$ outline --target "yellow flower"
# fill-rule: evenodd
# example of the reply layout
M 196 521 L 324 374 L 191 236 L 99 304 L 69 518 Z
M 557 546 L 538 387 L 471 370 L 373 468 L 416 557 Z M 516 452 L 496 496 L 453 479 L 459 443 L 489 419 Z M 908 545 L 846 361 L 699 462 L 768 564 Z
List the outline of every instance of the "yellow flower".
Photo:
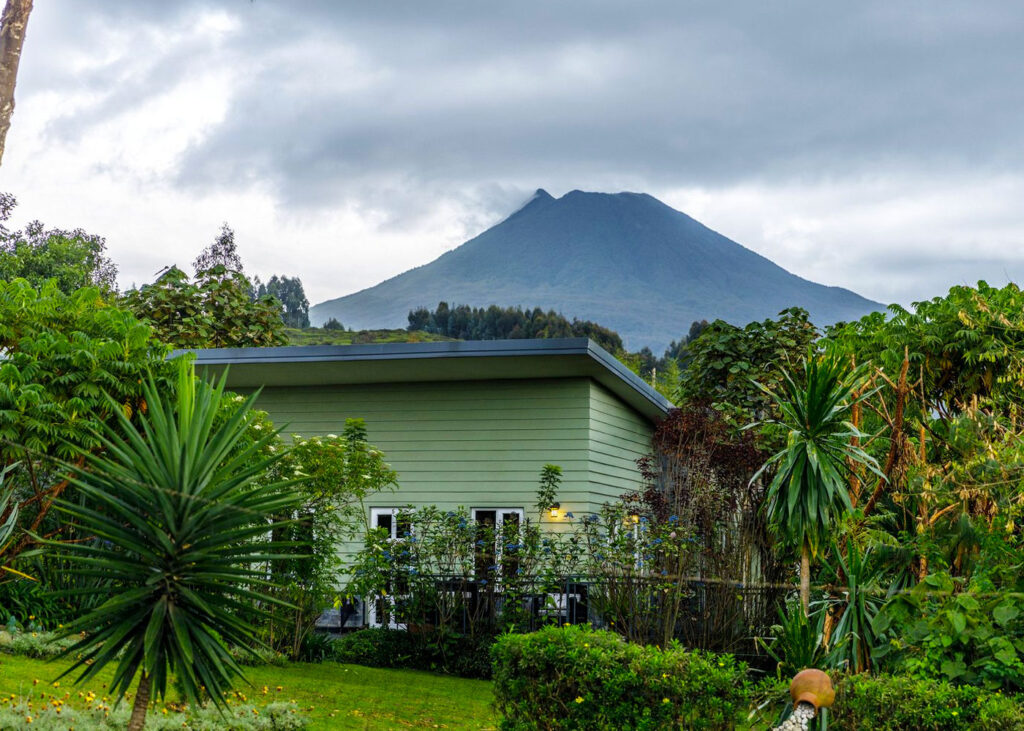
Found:
M 579 697 L 576 697 L 575 701 L 577 704 L 582 703 L 584 702 L 584 698 L 581 696 L 577 696 Z
M 662 703 L 665 704 L 669 703 L 670 702 L 669 698 L 665 697 L 662 699 Z
M 958 712 L 955 710 L 953 710 L 951 715 L 955 717 L 956 716 L 958 716 Z

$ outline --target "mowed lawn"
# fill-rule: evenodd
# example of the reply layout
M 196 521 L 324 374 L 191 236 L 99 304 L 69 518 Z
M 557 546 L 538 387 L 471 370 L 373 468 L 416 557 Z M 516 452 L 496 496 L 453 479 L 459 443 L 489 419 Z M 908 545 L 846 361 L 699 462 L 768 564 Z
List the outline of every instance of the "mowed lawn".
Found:
M 294 663 L 282 666 L 263 666 L 245 669 L 252 686 L 237 686 L 249 702 L 260 705 L 278 700 L 294 700 L 311 723 L 309 729 L 393 729 L 400 728 L 497 729 L 497 718 L 491 706 L 492 692 L 490 683 L 414 671 L 380 669 L 326 662 L 321 664 Z M 70 692 L 67 703 L 79 708 L 78 691 L 92 691 L 101 697 L 112 674 L 108 669 L 95 681 L 79 687 L 69 678 L 62 679 L 57 689 L 51 684 L 67 665 L 65 661 L 50 661 L 0 654 L 0 695 L 38 695 L 42 692 L 62 698 Z

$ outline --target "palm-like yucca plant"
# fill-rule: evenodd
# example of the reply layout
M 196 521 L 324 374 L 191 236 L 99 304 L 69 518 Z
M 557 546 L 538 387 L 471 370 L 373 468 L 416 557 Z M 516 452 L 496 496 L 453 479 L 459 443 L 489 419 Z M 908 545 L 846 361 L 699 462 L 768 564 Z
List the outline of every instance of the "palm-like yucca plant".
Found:
M 770 458 L 751 479 L 756 481 L 766 469 L 774 467 L 776 471 L 767 493 L 767 511 L 773 529 L 800 550 L 800 597 L 805 616 L 810 612 L 810 562 L 817 554 L 839 514 L 852 509 L 846 480 L 852 465 L 862 465 L 884 479 L 874 459 L 853 442 L 853 437 L 864 437 L 846 417 L 852 404 L 872 394 L 862 392 L 866 375 L 864 366 L 851 371 L 842 358 L 833 354 L 817 355 L 809 353 L 803 364 L 803 383 L 799 384 L 785 372 L 780 394 L 765 390 L 777 404 L 781 417 L 771 421 L 787 430 L 786 446 Z
M 879 593 L 879 585 L 882 572 L 878 563 L 872 560 L 871 549 L 862 552 L 854 541 L 848 539 L 845 556 L 837 544 L 833 544 L 833 554 L 837 563 L 833 570 L 836 579 L 845 582 L 844 599 L 833 602 L 833 606 L 840 611 L 839 619 L 834 628 L 831 636 L 832 648 L 829 659 L 831 667 L 842 667 L 855 673 L 860 673 L 870 668 L 872 652 L 879 642 L 873 627 L 874 621 L 884 602 L 884 595 Z
M 101 580 L 108 599 L 67 627 L 66 634 L 84 633 L 83 638 L 63 654 L 77 660 L 61 677 L 80 669 L 77 682 L 88 681 L 110 662 L 115 665 L 111 689 L 119 701 L 139 677 L 129 729 L 142 729 L 151 693 L 163 698 L 171 673 L 191 703 L 200 703 L 203 689 L 222 708 L 232 680 L 243 673 L 228 651 L 229 645 L 252 649 L 255 630 L 247 619 L 254 602 L 273 602 L 260 589 L 272 584 L 266 579 L 266 562 L 290 556 L 292 546 L 273 542 L 274 516 L 287 515 L 295 508 L 298 492 L 291 482 L 261 483 L 258 479 L 278 457 L 261 457 L 272 433 L 259 440 L 245 439 L 254 394 L 236 408 L 223 396 L 224 378 L 215 386 L 196 379 L 191 364 L 181 361 L 175 395 L 162 394 L 151 379 L 143 388 L 147 409 L 135 427 L 123 413 L 101 436 L 103 454 L 87 454 L 81 467 L 68 466 L 72 482 L 87 499 L 80 504 L 63 501 L 57 507 L 76 521 L 83 533 L 97 540 L 73 545 L 55 544 L 82 577 Z

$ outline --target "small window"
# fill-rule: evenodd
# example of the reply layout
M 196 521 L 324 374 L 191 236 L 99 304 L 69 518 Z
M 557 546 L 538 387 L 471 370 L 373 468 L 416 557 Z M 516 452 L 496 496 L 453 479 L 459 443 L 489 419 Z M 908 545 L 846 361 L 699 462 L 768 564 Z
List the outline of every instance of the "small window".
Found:
M 382 528 L 386 530 L 393 541 L 408 537 L 411 532 L 411 521 L 408 509 L 404 508 L 376 508 L 371 508 L 371 528 Z

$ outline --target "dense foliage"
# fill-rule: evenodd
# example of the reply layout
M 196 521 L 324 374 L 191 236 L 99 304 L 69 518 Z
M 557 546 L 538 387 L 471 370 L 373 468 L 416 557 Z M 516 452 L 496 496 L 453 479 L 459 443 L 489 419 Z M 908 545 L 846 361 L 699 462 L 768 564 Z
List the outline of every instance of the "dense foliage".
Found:
M 744 665 L 727 656 L 685 650 L 675 644 L 663 650 L 627 643 L 614 633 L 580 627 L 550 628 L 528 635 L 502 635 L 494 646 L 495 705 L 503 715 L 502 728 L 507 730 L 550 729 L 587 729 L 597 731 L 617 731 L 621 729 L 732 729 L 746 710 L 748 694 Z
M 267 539 L 276 526 L 272 516 L 289 515 L 299 500 L 293 481 L 264 482 L 259 479 L 281 456 L 260 457 L 261 449 L 276 437 L 273 433 L 236 451 L 235 447 L 245 442 L 254 395 L 235 407 L 227 420 L 221 422 L 224 379 L 215 387 L 197 379 L 186 361 L 179 359 L 176 389 L 169 396 L 150 378 L 142 386 L 147 408 L 136 425 L 118 411 L 116 425 L 105 427 L 100 438 L 105 454 L 83 454 L 84 464 L 71 467 L 71 480 L 88 503 L 61 501 L 58 508 L 99 541 L 50 544 L 70 561 L 73 573 L 100 581 L 103 602 L 66 626 L 64 636 L 82 635 L 64 654 L 75 661 L 62 675 L 79 671 L 78 682 L 88 681 L 110 663 L 116 667 L 109 692 L 119 701 L 138 677 L 130 729 L 142 728 L 151 691 L 159 698 L 165 697 L 171 674 L 187 699 L 196 706 L 206 697 L 220 707 L 241 669 L 228 650 L 228 645 L 250 649 L 254 642 L 252 601 L 271 603 L 275 600 L 259 591 L 267 584 L 265 564 L 288 556 L 294 549 L 292 543 Z
M 1024 729 L 1024 709 L 1017 700 L 970 686 L 955 686 L 939 681 L 921 680 L 907 677 L 852 675 L 839 682 L 835 704 L 829 715 L 829 728 L 840 731 L 904 731 L 911 729 L 926 731 L 1018 731 Z
M 19 527 L 32 532 L 19 531 L 3 555 L 4 566 L 36 541 L 32 534 L 59 535 L 63 526 L 50 515 L 51 503 L 68 489 L 69 484 L 55 459 L 74 460 L 101 447 L 96 432 L 122 414 L 137 415 L 143 404 L 140 382 L 150 373 L 159 383 L 166 376 L 165 347 L 152 340 L 150 328 L 125 310 L 110 303 L 97 288 L 85 288 L 66 295 L 52 279 L 37 290 L 22 278 L 9 282 L 0 281 L 0 347 L 5 355 L 0 367 L 0 460 L 9 471 L 7 484 L 13 491 L 8 509 L 0 513 L 0 523 L 11 516 L 11 506 L 17 506 Z
M 102 237 L 90 234 L 80 229 L 69 231 L 58 229 L 47 229 L 40 221 L 34 221 L 21 230 L 10 230 L 4 225 L 16 205 L 14 197 L 6 193 L 0 193 L 0 281 L 10 281 L 20 278 L 27 280 L 34 288 L 41 288 L 47 280 L 53 279 L 62 293 L 68 294 L 85 287 L 96 287 L 106 294 L 116 291 L 117 267 L 106 254 L 106 243 Z
M 491 652 L 494 637 L 488 634 L 474 636 L 450 634 L 439 638 L 428 634 L 383 628 L 369 628 L 342 635 L 331 643 L 328 658 L 339 662 L 386 668 L 404 668 L 442 672 L 469 678 L 490 678 L 492 673 Z
M 124 301 L 133 312 L 152 327 L 161 341 L 178 348 L 246 347 L 282 345 L 286 343 L 279 303 L 272 296 L 253 300 L 250 296 L 251 284 L 244 274 L 227 269 L 223 264 L 216 264 L 212 268 L 199 271 L 193 281 L 179 268 L 172 267 L 152 283 L 126 293 Z
M 302 481 L 293 488 L 299 494 L 293 520 L 278 529 L 278 539 L 302 543 L 310 548 L 307 554 L 276 563 L 272 573 L 274 583 L 273 596 L 288 604 L 265 606 L 261 622 L 261 636 L 273 649 L 286 653 L 293 659 L 300 659 L 313 626 L 324 607 L 331 605 L 337 592 L 337 577 L 344 569 L 337 548 L 345 541 L 361 538 L 368 530 L 366 500 L 369 496 L 397 487 L 397 475 L 387 464 L 382 453 L 368 442 L 365 424 L 360 419 L 348 419 L 341 435 L 306 438 L 294 436 L 288 448 L 279 440 L 268 446 L 271 450 L 287 452 L 271 471 L 270 479 L 302 476 Z
M 494 305 L 484 308 L 461 305 L 449 306 L 448 302 L 440 302 L 434 310 L 420 308 L 410 312 L 408 330 L 435 333 L 462 340 L 481 340 L 533 338 L 589 337 L 604 349 L 614 353 L 624 350 L 621 337 L 613 331 L 587 320 L 570 320 L 552 310 L 546 312 L 539 308 L 525 310 L 520 307 L 501 307 Z
M 305 294 L 301 280 L 297 277 L 292 277 L 273 275 L 265 284 L 257 276 L 253 281 L 253 299 L 259 300 L 265 297 L 273 297 L 280 303 L 282 319 L 286 327 L 297 328 L 309 328 L 309 302 Z M 324 327 L 328 329 L 342 329 L 337 320 L 333 320 L 336 327 L 331 326 L 331 320 Z
M 710 403 L 737 427 L 767 418 L 775 413 L 770 395 L 782 385 L 785 375 L 798 368 L 818 334 L 804 310 L 793 308 L 782 312 L 778 319 L 756 322 L 740 327 L 718 320 L 705 327 L 687 346 L 688 363 L 674 395 L 677 403 L 700 402 Z

